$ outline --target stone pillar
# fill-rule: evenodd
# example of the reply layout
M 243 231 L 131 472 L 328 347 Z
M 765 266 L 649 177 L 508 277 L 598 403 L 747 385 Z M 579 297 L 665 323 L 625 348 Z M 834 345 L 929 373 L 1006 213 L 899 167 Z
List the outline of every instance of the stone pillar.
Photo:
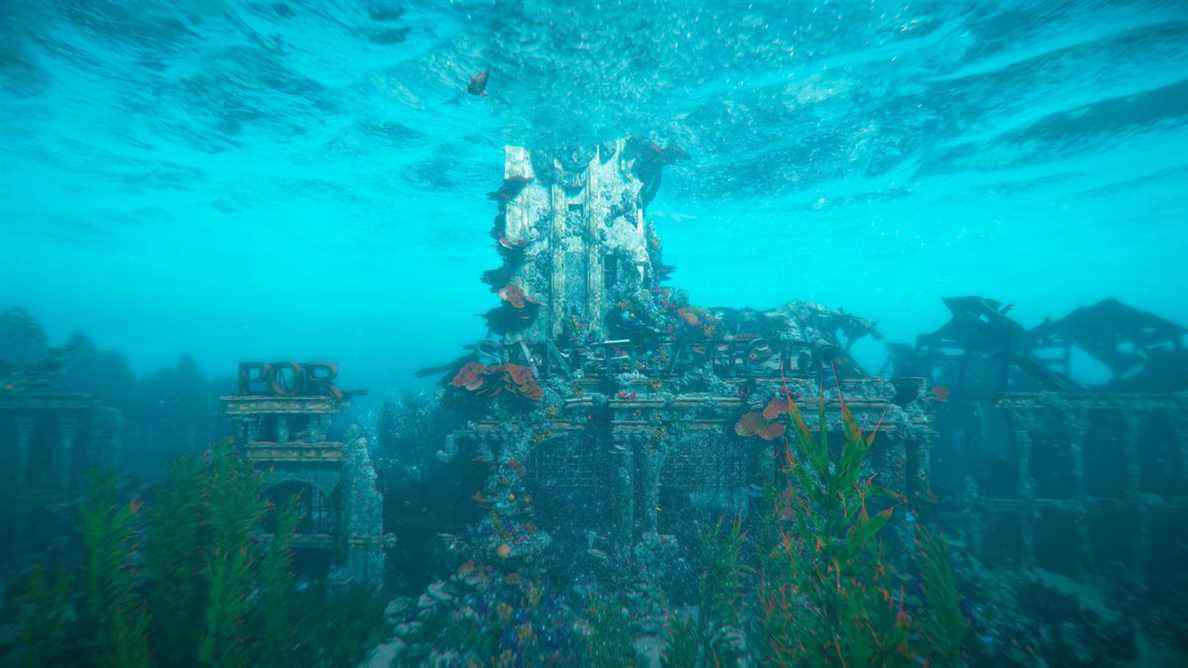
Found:
M 586 266 L 587 271 L 586 284 L 586 314 L 590 335 L 600 338 L 603 334 L 603 319 L 601 315 L 601 307 L 604 275 L 603 262 L 603 247 L 597 241 L 606 219 L 606 206 L 600 192 L 602 188 L 599 171 L 595 166 L 601 162 L 600 148 L 596 153 L 591 165 L 586 171 L 587 180 L 584 196 L 586 220 L 587 257 Z
M 927 498 L 930 489 L 931 453 L 937 438 L 937 434 L 932 428 L 923 428 L 912 431 L 907 438 L 908 442 L 907 446 L 914 449 L 915 470 L 911 472 L 915 499 L 920 506 L 922 501 Z
M 559 337 L 564 331 L 566 295 L 565 250 L 567 200 L 563 189 L 560 185 L 554 184 L 549 189 L 552 213 L 550 245 L 551 259 L 550 284 L 550 306 L 548 334 L 553 337 Z M 554 169 L 559 173 L 561 169 L 560 163 L 554 160 Z
M 666 442 L 662 439 L 653 438 L 640 441 L 640 453 L 642 457 L 643 479 L 643 501 L 642 516 L 643 522 L 641 530 L 644 534 L 658 533 L 658 509 L 660 500 L 661 473 L 666 457 Z
M 118 410 L 103 407 L 97 409 L 97 413 L 93 416 L 91 436 L 88 451 L 88 464 L 111 469 L 119 469 L 121 443 L 120 436 L 124 419 Z
M 36 422 L 33 414 L 17 414 L 16 421 L 16 453 L 17 457 L 16 468 L 16 485 L 18 489 L 23 488 L 27 485 L 28 477 L 29 455 Z
M 1069 451 L 1071 463 L 1072 495 L 1077 504 L 1076 516 L 1074 520 L 1077 539 L 1076 547 L 1078 560 L 1077 568 L 1080 572 L 1090 568 L 1093 554 L 1089 519 L 1090 511 L 1086 480 L 1084 460 L 1084 450 L 1089 427 L 1089 413 L 1086 409 L 1069 413 L 1066 417 L 1069 434 Z
M 1142 474 L 1138 444 L 1141 424 L 1145 415 L 1136 413 L 1128 408 L 1121 411 L 1123 425 L 1122 444 L 1123 461 L 1120 463 L 1124 470 L 1124 498 L 1132 513 L 1132 521 L 1135 528 L 1131 550 L 1133 571 L 1141 577 L 1145 575 L 1148 562 L 1150 518 L 1141 494 L 1141 478 Z
M 276 442 L 279 444 L 288 443 L 290 440 L 290 423 L 289 416 L 285 414 L 279 414 L 275 416 L 276 420 Z
M 249 415 L 243 419 L 244 433 L 244 444 L 258 441 L 261 429 L 261 417 L 258 415 Z
M 612 436 L 611 454 L 615 459 L 615 510 L 617 517 L 616 549 L 622 554 L 629 554 L 633 542 L 635 517 L 634 488 L 634 473 L 635 463 L 633 443 L 626 439 Z
M 1032 432 L 1036 423 L 1036 417 L 1029 409 L 1017 409 L 1010 414 L 1014 452 L 1017 468 L 1017 495 L 1021 501 L 1020 523 L 1021 537 L 1020 565 L 1023 569 L 1033 565 L 1035 556 L 1035 528 L 1036 512 L 1034 490 L 1035 485 L 1031 475 Z
M 342 481 L 345 494 L 344 504 L 346 539 L 346 567 L 352 582 L 357 582 L 369 587 L 382 587 L 385 565 L 385 537 L 383 531 L 383 498 L 377 488 L 377 476 L 368 451 L 368 442 L 366 436 L 355 436 L 346 444 Z
M 59 447 L 55 459 L 58 471 L 58 478 L 62 489 L 69 490 L 73 487 L 73 472 L 75 448 L 79 424 L 78 416 L 66 412 L 62 412 L 57 415 L 59 434 Z
M 1188 408 L 1177 404 L 1168 408 L 1168 418 L 1171 434 L 1171 454 L 1175 461 L 1176 471 L 1173 495 L 1188 495 Z
M 985 524 L 983 513 L 979 512 L 981 504 L 977 483 L 973 476 L 966 476 L 963 482 L 963 487 L 961 497 L 961 517 L 966 541 L 973 555 L 979 559 L 983 559 L 983 528 Z
M 324 414 L 314 414 L 309 417 L 308 432 L 308 437 L 311 443 L 320 443 L 326 441 L 329 421 L 329 416 Z

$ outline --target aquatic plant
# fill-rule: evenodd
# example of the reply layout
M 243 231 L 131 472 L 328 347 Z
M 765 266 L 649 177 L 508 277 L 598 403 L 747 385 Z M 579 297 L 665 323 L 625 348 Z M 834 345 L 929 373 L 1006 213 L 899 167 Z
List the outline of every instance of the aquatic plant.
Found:
M 667 628 L 667 644 L 660 657 L 660 663 L 663 668 L 694 668 L 697 664 L 701 646 L 699 629 L 695 620 L 690 616 L 672 615 Z
M 288 616 L 292 623 L 286 633 L 296 646 L 288 648 L 284 656 L 269 657 L 265 651 L 263 665 L 299 665 L 332 668 L 357 665 L 364 657 L 366 649 L 382 641 L 384 629 L 384 602 L 372 592 L 362 588 L 351 588 L 342 592 L 329 592 L 323 585 L 293 594 L 288 603 L 294 612 Z M 300 660 L 294 660 L 294 651 L 300 652 Z M 271 610 L 263 609 L 260 614 L 271 615 Z
M 166 484 L 160 486 L 157 496 L 149 507 L 145 552 L 145 573 L 149 582 L 147 597 L 152 624 L 151 644 L 155 656 L 168 657 L 173 665 L 182 666 L 194 665 L 197 661 L 196 650 L 203 623 L 206 588 L 204 579 L 195 575 L 202 571 L 207 534 L 207 507 L 204 494 L 205 468 L 195 457 L 181 457 L 170 464 Z
M 762 567 L 759 597 L 761 607 L 760 638 L 765 663 L 778 666 L 911 665 L 913 656 L 907 645 L 909 631 L 903 591 L 895 594 L 889 589 L 889 567 L 883 560 L 877 533 L 891 520 L 893 505 L 871 516 L 868 505 L 891 496 L 862 471 L 877 432 L 865 436 L 843 400 L 841 449 L 831 449 L 823 395 L 819 400 L 819 427 L 816 434 L 808 427 L 786 388 L 783 404 L 769 412 L 774 417 L 785 414 L 790 435 L 785 441 L 784 465 L 771 493 L 770 518 L 776 540 L 767 549 Z
M 80 531 L 86 555 L 83 571 L 85 626 L 98 649 L 97 665 L 118 668 L 133 668 L 150 665 L 147 634 L 149 624 L 144 602 L 136 588 L 138 573 L 133 564 L 132 555 L 135 550 L 136 516 L 141 506 L 138 498 L 127 505 L 120 503 L 113 476 L 102 474 L 92 476 L 80 512 Z
M 70 593 L 72 584 L 70 576 L 64 572 L 50 573 L 39 564 L 32 571 L 20 584 L 16 600 L 21 609 L 17 622 L 17 640 L 22 652 L 19 656 L 19 665 L 36 668 L 67 663 L 72 650 Z
M 586 611 L 589 618 L 590 632 L 586 640 L 587 664 L 598 668 L 621 668 L 635 665 L 635 655 L 629 626 L 630 622 L 624 603 L 618 596 L 593 596 L 589 599 Z
M 743 561 L 742 551 L 745 540 L 741 519 L 735 518 L 723 526 L 721 522 L 704 532 L 702 536 L 702 562 L 704 566 L 700 580 L 700 636 L 709 658 L 715 664 L 733 661 L 740 648 L 727 642 L 738 632 L 742 622 L 741 609 L 747 568 Z
M 260 666 L 292 666 L 294 643 L 292 632 L 292 598 L 295 578 L 291 545 L 301 516 L 299 510 L 299 499 L 295 497 L 277 511 L 275 531 L 259 567 L 259 581 L 262 592 L 258 612 L 260 633 Z
M 253 632 L 244 623 L 252 611 L 251 593 L 253 586 L 252 576 L 254 554 L 250 534 L 263 515 L 266 507 L 261 499 L 262 485 L 250 462 L 233 452 L 231 441 L 226 440 L 212 448 L 210 468 L 206 480 L 211 543 L 207 554 L 204 570 L 209 586 L 205 616 L 205 631 L 198 648 L 199 661 L 204 664 L 229 667 L 251 665 Z
M 929 652 L 928 657 L 934 665 L 942 667 L 960 665 L 962 649 L 970 634 L 970 626 L 962 612 L 953 572 L 949 562 L 946 546 L 939 536 L 920 526 L 917 530 L 918 563 L 927 604 L 919 618 L 918 630 Z

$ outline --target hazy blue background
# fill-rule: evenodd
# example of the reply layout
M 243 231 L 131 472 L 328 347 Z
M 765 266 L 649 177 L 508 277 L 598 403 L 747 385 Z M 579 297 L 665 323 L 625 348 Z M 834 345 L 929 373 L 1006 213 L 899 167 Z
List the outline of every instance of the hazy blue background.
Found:
M 483 196 L 498 185 L 504 143 L 543 146 L 588 143 L 633 133 L 682 146 L 692 158 L 670 170 L 652 208 L 680 285 L 700 304 L 760 306 L 807 298 L 879 320 L 892 339 L 909 339 L 944 322 L 942 296 L 976 293 L 1016 304 L 1014 314 L 1029 325 L 1109 295 L 1188 323 L 1188 2 L 611 2 L 270 2 L 83 0 L 1 0 L 0 5 L 0 306 L 26 305 L 59 341 L 74 328 L 127 353 L 137 370 L 148 371 L 191 351 L 208 374 L 223 375 L 241 358 L 332 358 L 359 384 L 406 383 L 411 369 L 452 357 L 483 329 L 476 315 L 496 301 L 477 276 L 498 263 L 487 233 L 496 207 Z M 463 94 L 469 75 L 491 68 L 487 98 Z

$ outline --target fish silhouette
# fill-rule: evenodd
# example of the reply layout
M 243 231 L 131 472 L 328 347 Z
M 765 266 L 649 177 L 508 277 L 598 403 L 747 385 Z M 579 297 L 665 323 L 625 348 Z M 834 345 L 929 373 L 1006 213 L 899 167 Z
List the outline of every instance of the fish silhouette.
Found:
M 485 91 L 489 75 L 489 70 L 484 70 L 471 77 L 467 89 L 467 93 L 478 96 L 486 96 Z

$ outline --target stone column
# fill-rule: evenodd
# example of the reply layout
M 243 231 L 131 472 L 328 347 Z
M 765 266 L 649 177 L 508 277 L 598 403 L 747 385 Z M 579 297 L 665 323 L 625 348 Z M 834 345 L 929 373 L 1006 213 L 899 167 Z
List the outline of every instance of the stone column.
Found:
M 615 510 L 617 517 L 616 549 L 622 554 L 629 554 L 633 543 L 635 516 L 634 489 L 634 475 L 635 461 L 634 444 L 620 436 L 612 436 L 611 451 L 615 466 L 614 484 L 615 488 Z
M 385 538 L 383 532 L 383 499 L 377 487 L 377 476 L 368 452 L 368 442 L 365 436 L 348 437 L 342 474 L 345 496 L 344 503 L 346 542 L 346 568 L 350 575 L 351 581 L 360 583 L 370 588 L 382 587 L 385 565 Z
M 601 162 L 601 149 L 597 149 L 590 167 L 586 171 L 587 180 L 584 195 L 586 222 L 587 275 L 586 280 L 586 317 L 591 335 L 599 338 L 603 335 L 602 309 L 601 307 L 604 275 L 602 252 L 603 248 L 598 242 L 599 232 L 605 223 L 607 212 L 600 192 L 602 185 L 599 181 L 599 170 L 593 167 Z
M 1072 494 L 1077 504 L 1076 516 L 1074 520 L 1077 540 L 1078 571 L 1090 570 L 1093 554 L 1089 518 L 1090 511 L 1085 472 L 1084 451 L 1089 425 L 1089 412 L 1084 409 L 1067 414 L 1066 418 L 1069 431 L 1069 451 L 1071 462 Z
M 1140 577 L 1145 576 L 1148 560 L 1150 519 L 1141 494 L 1141 479 L 1142 473 L 1139 455 L 1138 440 L 1144 414 L 1138 414 L 1132 409 L 1126 408 L 1121 411 L 1123 425 L 1122 448 L 1124 475 L 1124 498 L 1132 513 L 1132 520 L 1135 531 L 1131 549 L 1133 569 Z
M 27 485 L 29 455 L 36 421 L 33 414 L 26 413 L 16 415 L 16 452 L 17 456 L 16 469 L 16 485 L 19 490 Z
M 309 417 L 308 436 L 311 443 L 320 443 L 326 441 L 329 421 L 329 416 L 322 414 L 314 414 Z
M 661 472 L 666 458 L 665 441 L 653 438 L 640 440 L 640 453 L 642 457 L 643 479 L 643 503 L 642 514 L 643 522 L 641 530 L 645 534 L 658 532 L 658 508 L 660 501 Z
M 1174 404 L 1167 409 L 1167 417 L 1171 432 L 1170 436 L 1171 457 L 1175 460 L 1173 464 L 1176 468 L 1172 495 L 1183 495 L 1188 494 L 1188 412 L 1188 408 L 1179 404 Z
M 1036 512 L 1034 490 L 1034 482 L 1031 476 L 1032 431 L 1036 423 L 1036 416 L 1029 409 L 1016 409 L 1010 415 L 1013 442 L 1017 468 L 1017 495 L 1021 501 L 1020 521 L 1021 539 L 1020 566 L 1025 569 L 1033 565 L 1035 556 L 1035 528 Z
M 62 412 L 57 415 L 59 434 L 59 448 L 55 458 L 58 471 L 58 476 L 62 489 L 69 490 L 73 487 L 73 470 L 75 449 L 79 423 L 78 416 L 66 412 Z
M 276 418 L 276 442 L 279 444 L 287 443 L 290 439 L 290 423 L 289 416 L 285 414 L 279 414 L 275 416 Z
M 244 430 L 244 444 L 258 441 L 261 429 L 261 416 L 254 414 L 245 417 L 242 422 Z
M 564 245 L 566 233 L 566 219 L 567 203 L 564 191 L 560 185 L 551 185 L 550 190 L 552 217 L 550 228 L 550 242 L 551 264 L 550 275 L 551 283 L 550 290 L 549 336 L 554 337 L 560 336 L 564 330 L 566 281 L 565 264 L 566 251 Z M 559 161 L 554 161 L 554 169 L 560 174 L 561 168 Z
M 963 487 L 961 495 L 961 514 L 964 534 L 972 554 L 979 559 L 983 559 L 983 529 L 985 525 L 984 512 L 979 512 L 981 508 L 981 501 L 976 480 L 971 476 L 965 476 L 963 483 Z

